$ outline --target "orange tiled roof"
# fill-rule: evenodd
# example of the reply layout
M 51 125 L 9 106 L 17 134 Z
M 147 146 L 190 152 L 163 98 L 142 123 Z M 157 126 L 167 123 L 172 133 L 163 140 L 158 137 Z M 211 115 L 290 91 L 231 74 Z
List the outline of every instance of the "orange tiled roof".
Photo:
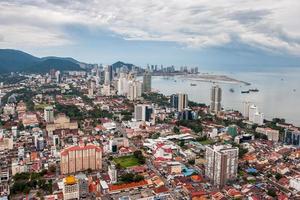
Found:
M 109 185 L 109 190 L 112 191 L 124 190 L 125 189 L 135 188 L 148 185 L 148 182 L 145 180 L 144 180 L 137 182 L 127 183 L 115 185 Z

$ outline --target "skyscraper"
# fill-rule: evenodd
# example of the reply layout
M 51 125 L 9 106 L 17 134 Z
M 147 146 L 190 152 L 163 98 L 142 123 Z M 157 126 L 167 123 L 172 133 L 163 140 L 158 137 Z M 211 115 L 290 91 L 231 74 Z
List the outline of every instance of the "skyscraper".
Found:
M 222 145 L 216 146 L 216 145 L 212 147 L 210 146 L 206 146 L 205 159 L 206 159 L 205 174 L 210 180 L 211 181 L 213 185 L 220 187 L 224 186 L 228 180 L 233 180 L 237 177 L 238 161 L 238 149 L 237 147 L 233 147 L 230 145 Z
M 182 111 L 188 107 L 188 96 L 187 94 L 183 94 L 179 93 L 180 94 L 175 94 L 171 95 L 171 103 L 172 107 L 178 110 L 179 112 Z
M 217 112 L 221 111 L 221 105 L 222 95 L 222 91 L 220 87 L 214 85 L 211 89 L 211 102 L 210 111 L 213 113 L 219 113 Z
M 110 83 L 113 79 L 113 70 L 112 65 L 108 65 L 107 68 L 107 69 L 109 73 L 109 77 Z
M 110 76 L 109 71 L 105 70 L 104 75 L 104 83 L 105 85 L 109 85 L 110 83 Z
M 53 107 L 51 106 L 47 106 L 49 107 L 45 107 L 44 110 L 44 118 L 46 122 L 53 122 L 54 120 L 54 114 Z
M 123 73 L 120 73 L 120 74 L 117 85 L 118 95 L 122 95 L 126 96 L 128 92 L 128 83 L 129 81 L 127 77 L 127 74 Z
M 151 73 L 148 71 L 146 71 L 143 76 L 143 92 L 151 92 Z
M 178 94 L 178 111 L 182 111 L 188 107 L 188 95 L 186 94 Z
M 139 81 L 133 80 L 135 81 L 130 81 L 128 84 L 128 91 L 127 98 L 130 100 L 135 100 L 139 99 L 142 95 L 142 83 Z
M 152 107 L 151 109 L 149 105 L 140 104 L 136 105 L 135 104 L 134 117 L 137 122 L 138 121 L 150 121 L 152 112 Z

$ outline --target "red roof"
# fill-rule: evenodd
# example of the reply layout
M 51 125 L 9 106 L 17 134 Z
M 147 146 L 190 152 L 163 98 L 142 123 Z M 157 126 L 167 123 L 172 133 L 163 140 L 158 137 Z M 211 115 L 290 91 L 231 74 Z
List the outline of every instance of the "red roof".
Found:
M 168 192 L 170 190 L 164 186 L 160 186 L 162 187 L 154 188 L 153 190 L 156 194 Z
M 66 155 L 70 152 L 68 151 L 74 151 L 85 150 L 92 149 L 96 149 L 97 152 L 100 152 L 101 150 L 102 149 L 98 146 L 90 144 L 89 144 L 85 146 L 74 146 L 68 147 L 61 152 L 61 155 Z
M 148 185 L 148 182 L 144 180 L 137 182 L 128 183 L 113 185 L 109 185 L 109 191 L 115 191 L 127 189 L 140 187 Z

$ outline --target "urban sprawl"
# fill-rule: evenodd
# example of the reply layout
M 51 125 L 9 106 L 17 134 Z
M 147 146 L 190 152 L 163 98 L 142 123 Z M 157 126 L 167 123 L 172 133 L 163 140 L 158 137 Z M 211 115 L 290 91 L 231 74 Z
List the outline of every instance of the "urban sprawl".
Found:
M 0 85 L 1 108 L 0 125 L 0 200 L 21 199 L 68 200 L 72 199 L 135 200 L 203 200 L 208 199 L 215 200 L 238 199 L 248 200 L 277 199 L 281 200 L 300 199 L 300 129 L 280 118 L 267 121 L 256 105 L 250 102 L 243 102 L 243 112 L 222 109 L 222 87 L 213 83 L 210 91 L 211 105 L 190 101 L 186 93 L 179 93 L 168 96 L 153 91 L 151 84 L 153 75 L 188 74 L 198 74 L 198 68 L 183 68 L 177 73 L 173 67 L 159 69 L 153 66 L 146 69 L 122 67 L 116 68 L 109 66 L 94 66 L 83 71 L 60 71 L 54 69 L 45 74 L 14 73 L 1 77 L 5 80 Z

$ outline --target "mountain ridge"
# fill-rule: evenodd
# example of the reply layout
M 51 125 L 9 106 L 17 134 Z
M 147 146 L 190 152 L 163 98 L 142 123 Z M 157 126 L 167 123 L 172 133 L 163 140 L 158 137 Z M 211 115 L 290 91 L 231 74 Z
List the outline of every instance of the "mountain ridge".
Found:
M 88 65 L 78 61 L 70 57 L 60 57 L 52 56 L 44 57 L 40 58 L 30 54 L 23 51 L 12 49 L 0 49 L 0 73 L 19 72 L 47 72 L 51 69 L 64 70 L 84 70 L 84 65 Z

